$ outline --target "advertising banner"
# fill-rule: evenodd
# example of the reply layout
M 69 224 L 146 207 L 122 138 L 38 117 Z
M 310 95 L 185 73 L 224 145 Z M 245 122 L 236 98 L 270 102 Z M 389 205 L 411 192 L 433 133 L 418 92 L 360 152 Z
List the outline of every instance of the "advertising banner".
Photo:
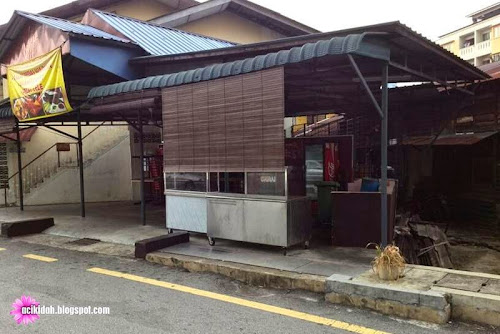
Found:
M 7 76 L 9 96 L 13 113 L 21 122 L 56 116 L 72 111 L 66 92 L 62 67 L 62 56 L 61 49 L 59 48 L 46 54 L 24 63 L 13 65 L 7 67 Z

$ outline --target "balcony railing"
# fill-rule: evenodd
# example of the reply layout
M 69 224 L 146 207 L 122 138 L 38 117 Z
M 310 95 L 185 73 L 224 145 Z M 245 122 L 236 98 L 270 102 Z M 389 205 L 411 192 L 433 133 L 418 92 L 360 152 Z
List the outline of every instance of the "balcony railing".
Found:
M 471 56 L 474 52 L 475 48 L 475 45 L 473 45 L 471 46 L 465 47 L 460 49 L 460 56 L 463 57 Z
M 477 44 L 476 47 L 477 51 L 485 54 L 487 53 L 491 53 L 491 41 L 489 40 L 485 41 L 484 41 Z
M 491 41 L 489 40 L 485 40 L 487 41 L 480 42 L 474 45 L 468 46 L 460 49 L 460 57 L 467 59 L 479 57 L 491 53 Z

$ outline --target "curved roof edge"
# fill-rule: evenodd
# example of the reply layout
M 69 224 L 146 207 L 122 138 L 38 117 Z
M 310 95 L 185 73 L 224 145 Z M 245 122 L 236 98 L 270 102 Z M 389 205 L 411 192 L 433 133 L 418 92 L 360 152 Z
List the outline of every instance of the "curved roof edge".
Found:
M 309 43 L 291 49 L 231 62 L 211 65 L 203 68 L 169 74 L 153 76 L 135 80 L 92 88 L 87 96 L 90 99 L 156 88 L 163 88 L 204 81 L 262 70 L 293 63 L 298 63 L 312 59 L 327 56 L 349 54 L 356 54 L 382 60 L 389 60 L 390 52 L 388 48 L 368 43 L 364 40 L 366 33 L 349 35 L 344 37 L 334 37 L 328 40 L 321 40 L 314 43 Z

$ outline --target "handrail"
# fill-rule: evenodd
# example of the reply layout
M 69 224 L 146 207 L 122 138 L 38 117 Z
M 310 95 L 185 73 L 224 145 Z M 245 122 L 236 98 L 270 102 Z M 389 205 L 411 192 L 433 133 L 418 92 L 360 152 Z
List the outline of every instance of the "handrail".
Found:
M 32 164 L 43 156 L 52 149 L 59 144 L 65 144 L 74 145 L 78 143 L 76 142 L 59 142 L 54 144 L 41 153 L 21 168 L 21 171 L 17 171 L 12 175 L 5 181 L 3 183 L 4 186 L 9 184 L 9 181 L 19 174 L 19 173 L 23 171 Z M 91 131 L 83 137 L 82 136 L 82 141 L 84 140 L 101 127 L 107 122 L 103 121 L 102 123 L 98 125 Z
M 59 142 L 54 144 L 44 151 L 20 169 L 22 171 L 33 163 L 40 158 L 58 144 L 78 144 L 75 142 Z M 95 128 L 82 138 L 82 142 L 85 139 L 103 125 L 107 121 L 103 121 L 102 123 L 95 127 Z M 8 183 L 12 178 L 19 174 L 19 170 L 7 179 L 7 181 L 4 181 L 4 185 Z
M 66 142 L 62 143 L 56 143 L 51 146 L 36 157 L 20 169 L 22 171 L 33 163 L 44 155 L 54 147 L 55 147 L 59 144 L 77 144 L 73 142 Z M 11 180 L 14 177 L 19 174 L 19 171 L 16 172 L 7 179 L 7 182 Z M 5 182 L 4 183 L 5 185 Z

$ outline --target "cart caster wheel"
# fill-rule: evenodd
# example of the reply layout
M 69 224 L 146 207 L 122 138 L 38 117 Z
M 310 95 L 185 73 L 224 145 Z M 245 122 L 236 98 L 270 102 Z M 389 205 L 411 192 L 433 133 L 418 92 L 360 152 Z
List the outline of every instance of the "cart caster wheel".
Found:
M 208 242 L 210 246 L 214 246 L 215 244 L 215 239 L 210 237 L 208 237 Z
M 287 249 L 285 246 L 283 249 L 283 255 L 286 256 L 287 254 Z
M 174 230 L 170 228 L 167 230 L 168 234 L 170 234 L 174 233 Z
M 310 241 L 305 241 L 304 244 L 304 249 L 309 249 L 310 245 Z

